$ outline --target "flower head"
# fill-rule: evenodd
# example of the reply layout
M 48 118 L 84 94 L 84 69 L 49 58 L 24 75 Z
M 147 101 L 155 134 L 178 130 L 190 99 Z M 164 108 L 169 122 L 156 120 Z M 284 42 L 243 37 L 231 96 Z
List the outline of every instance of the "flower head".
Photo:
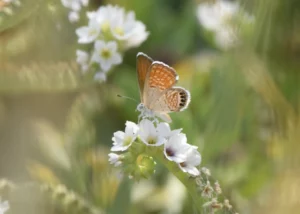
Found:
M 147 119 L 143 119 L 140 123 L 140 129 L 139 134 L 141 139 L 146 145 L 153 146 L 158 146 L 162 145 L 165 141 L 165 139 L 160 135 L 159 134 L 156 128 L 153 123 L 149 120 Z
M 125 132 L 119 131 L 118 131 L 114 133 L 114 137 L 112 138 L 113 142 L 113 146 L 111 149 L 111 151 L 124 151 L 128 149 L 135 140 L 136 139 L 139 128 L 135 123 L 128 121 L 127 120 L 126 125 Z
M 95 62 L 99 63 L 102 70 L 106 72 L 107 71 L 111 69 L 112 65 L 116 65 L 121 63 L 122 61 L 121 55 L 117 52 L 117 43 L 114 41 L 106 42 L 99 40 L 95 42 L 94 48 L 95 50 L 92 56 L 92 61 Z

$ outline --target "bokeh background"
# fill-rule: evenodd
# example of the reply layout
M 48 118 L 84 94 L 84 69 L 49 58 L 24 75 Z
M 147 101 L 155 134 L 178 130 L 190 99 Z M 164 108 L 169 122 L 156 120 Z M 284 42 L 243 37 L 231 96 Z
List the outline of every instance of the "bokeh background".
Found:
M 214 178 L 220 182 L 225 197 L 229 199 L 239 213 L 297 213 L 300 207 L 300 185 L 299 178 L 300 126 L 299 122 L 300 96 L 300 0 L 239 0 L 240 6 L 255 18 L 251 26 L 241 26 L 240 44 L 225 50 L 215 43 L 214 34 L 203 27 L 197 17 L 197 6 L 205 1 L 155 0 L 108 1 L 91 0 L 88 8 L 81 12 L 85 17 L 85 10 L 94 10 L 105 4 L 116 4 L 136 13 L 136 17 L 146 25 L 150 37 L 140 46 L 124 53 L 123 63 L 115 67 L 104 83 L 83 80 L 78 69 L 75 52 L 78 46 L 75 30 L 87 21 L 83 18 L 76 24 L 71 24 L 67 18 L 67 11 L 58 0 L 24 0 L 20 6 L 13 9 L 13 15 L 0 14 L 0 178 L 0 193 L 2 200 L 9 200 L 11 208 L 7 213 L 49 214 L 72 213 L 102 213 L 162 214 L 196 213 L 191 200 L 182 185 L 162 166 L 158 165 L 155 175 L 149 180 L 135 182 L 122 175 L 108 163 L 108 155 L 112 142 L 112 135 L 115 131 L 124 129 L 124 124 L 128 120 L 137 122 L 136 102 L 115 96 L 120 94 L 139 100 L 139 94 L 135 66 L 137 52 L 142 51 L 156 60 L 162 61 L 174 67 L 180 76 L 179 85 L 190 90 L 192 98 L 189 108 L 183 112 L 171 114 L 173 128 L 183 128 L 190 144 L 198 145 L 202 158 L 201 165 L 209 168 Z

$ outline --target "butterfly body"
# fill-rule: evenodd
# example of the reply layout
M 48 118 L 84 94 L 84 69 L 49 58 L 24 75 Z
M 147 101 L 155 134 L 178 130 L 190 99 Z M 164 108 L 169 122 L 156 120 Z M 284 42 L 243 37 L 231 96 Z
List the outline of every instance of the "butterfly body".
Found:
M 137 73 L 141 99 L 141 104 L 138 105 L 137 110 L 141 112 L 140 117 L 148 117 L 153 118 L 157 116 L 166 121 L 167 122 L 171 122 L 171 119 L 167 113 L 181 111 L 185 109 L 188 105 L 190 101 L 190 93 L 185 89 L 181 87 L 176 87 L 174 86 L 177 82 L 179 78 L 176 72 L 173 68 L 162 62 L 154 61 L 144 53 L 137 53 Z

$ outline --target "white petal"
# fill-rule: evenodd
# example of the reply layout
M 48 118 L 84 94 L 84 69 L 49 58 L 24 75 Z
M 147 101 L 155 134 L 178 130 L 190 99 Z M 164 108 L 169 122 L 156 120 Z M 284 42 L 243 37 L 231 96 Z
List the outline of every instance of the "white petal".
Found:
M 139 129 L 138 125 L 130 121 L 126 121 L 126 126 L 125 131 L 126 135 L 133 136 L 137 135 L 137 133 Z
M 114 53 L 111 58 L 111 62 L 112 60 L 113 64 L 117 64 L 116 65 L 121 63 L 122 62 L 122 58 L 120 54 L 118 53 Z
M 114 41 L 111 41 L 107 42 L 106 46 L 110 51 L 115 52 L 117 51 L 117 43 Z
M 97 52 L 102 50 L 102 49 L 106 47 L 106 46 L 105 42 L 101 40 L 97 40 L 94 45 L 94 47 Z
M 110 61 L 111 60 L 107 60 L 103 59 L 100 61 L 100 66 L 103 71 L 106 72 L 110 70 L 112 65 Z

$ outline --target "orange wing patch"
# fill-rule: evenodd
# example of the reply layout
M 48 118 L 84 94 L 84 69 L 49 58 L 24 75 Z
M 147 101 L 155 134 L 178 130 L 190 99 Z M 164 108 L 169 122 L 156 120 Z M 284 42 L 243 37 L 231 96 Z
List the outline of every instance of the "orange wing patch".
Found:
M 170 88 L 177 82 L 178 78 L 178 76 L 175 70 L 171 67 L 163 63 L 159 62 L 153 62 L 150 69 L 149 76 L 149 86 L 153 88 L 159 88 L 160 90 L 164 90 Z

